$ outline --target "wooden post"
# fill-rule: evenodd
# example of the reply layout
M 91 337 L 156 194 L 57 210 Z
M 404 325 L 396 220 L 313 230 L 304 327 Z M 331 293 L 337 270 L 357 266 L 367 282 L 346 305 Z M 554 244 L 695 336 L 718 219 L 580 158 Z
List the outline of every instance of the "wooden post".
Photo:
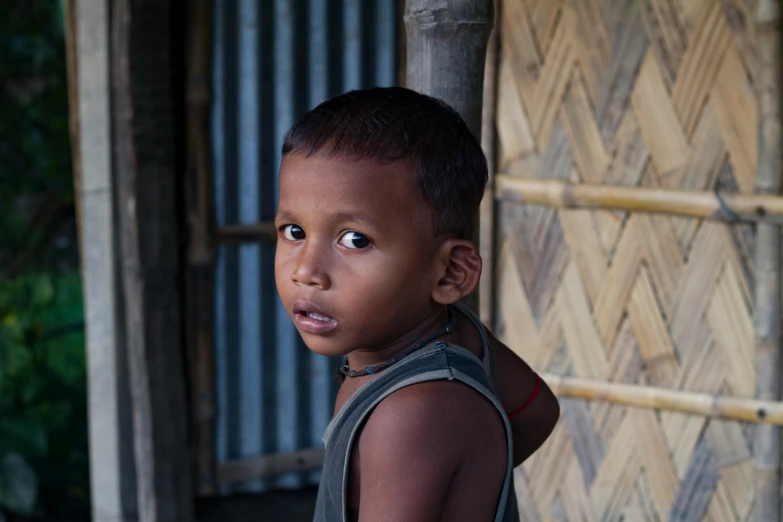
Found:
M 756 192 L 760 194 L 776 195 L 781 192 L 781 115 L 780 104 L 781 60 L 779 16 L 779 2 L 775 0 L 758 0 L 756 13 L 757 91 L 759 98 L 759 141 Z M 756 337 L 757 375 L 757 398 L 764 400 L 779 401 L 781 397 L 781 272 L 780 227 L 760 222 L 757 228 L 755 262 L 756 277 L 754 322 Z M 781 428 L 774 426 L 758 426 L 756 430 L 754 453 L 756 472 L 756 505 L 754 515 L 756 522 L 781 521 Z
M 76 10 L 77 0 L 66 0 L 62 1 L 66 56 L 69 116 L 69 132 L 75 193 L 79 194 L 81 187 L 81 156 L 79 136 L 80 136 L 79 105 L 78 60 L 77 37 L 77 15 Z M 82 223 L 81 210 L 77 199 L 76 210 L 76 218 L 77 230 L 81 230 Z M 81 236 L 78 238 L 80 251 L 82 251 Z
M 118 263 L 115 189 L 112 165 L 110 59 L 110 5 L 108 0 L 69 0 L 64 3 L 68 61 L 69 99 L 80 257 L 86 331 L 89 425 L 90 489 L 93 522 L 137 522 L 135 472 L 133 453 L 134 436 L 127 371 L 124 323 L 122 315 L 122 286 Z
M 175 111 L 174 75 L 179 65 L 173 57 L 176 44 L 172 38 L 172 2 L 168 0 L 115 0 L 112 4 L 112 39 L 113 130 L 119 221 L 121 229 L 121 264 L 125 295 L 125 317 L 135 437 L 134 441 L 139 519 L 143 522 L 190 522 L 194 517 L 188 434 L 188 417 L 182 335 L 181 293 L 182 279 L 180 254 L 182 239 L 179 206 L 180 177 L 177 166 Z
M 481 139 L 484 74 L 488 38 L 493 26 L 494 12 L 493 0 L 406 0 L 404 19 L 407 33 L 406 50 L 407 54 L 406 85 L 413 90 L 439 98 L 455 109 L 462 117 L 477 140 Z M 467 301 L 475 310 L 479 307 L 476 293 Z M 479 236 L 477 228 L 472 238 L 479 245 Z
M 214 238 L 213 190 L 211 160 L 211 135 L 209 123 L 211 94 L 210 88 L 212 29 L 212 0 L 195 0 L 191 6 L 191 19 L 188 43 L 187 98 L 187 149 L 188 155 L 185 184 L 189 231 L 188 240 L 186 299 L 186 329 L 191 390 L 191 409 L 193 416 L 196 482 L 196 492 L 203 496 L 215 495 L 216 489 L 216 477 L 214 444 L 215 422 L 213 318 L 214 298 Z

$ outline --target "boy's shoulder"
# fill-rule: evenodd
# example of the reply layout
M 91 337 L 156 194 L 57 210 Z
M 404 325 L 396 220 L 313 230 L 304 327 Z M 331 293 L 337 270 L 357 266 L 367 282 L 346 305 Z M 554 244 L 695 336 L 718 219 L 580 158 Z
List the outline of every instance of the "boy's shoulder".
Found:
M 454 496 L 489 488 L 489 504 L 483 508 L 492 511 L 506 464 L 506 446 L 502 421 L 493 405 L 477 391 L 457 381 L 442 380 L 419 383 L 400 389 L 384 399 L 371 414 L 359 437 L 358 445 L 361 509 L 383 512 L 392 520 L 440 520 L 446 507 L 455 505 Z M 462 477 L 458 484 L 453 483 L 458 476 Z
M 504 448 L 502 424 L 497 411 L 489 401 L 474 389 L 458 381 L 438 380 L 410 385 L 393 393 L 380 402 L 370 416 L 359 437 L 359 451 L 362 455 L 362 469 L 372 463 L 373 455 L 377 455 L 378 461 L 387 459 L 402 464 L 413 461 L 426 462 L 442 466 L 444 471 L 459 465 L 462 460 L 471 454 L 486 448 L 486 438 L 493 434 L 479 428 L 480 424 L 495 423 L 502 429 L 495 430 L 500 446 Z

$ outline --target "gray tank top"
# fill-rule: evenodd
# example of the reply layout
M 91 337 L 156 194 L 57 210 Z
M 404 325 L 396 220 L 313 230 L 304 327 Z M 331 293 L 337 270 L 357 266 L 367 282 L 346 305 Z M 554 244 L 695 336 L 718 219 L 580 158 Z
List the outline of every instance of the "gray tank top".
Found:
M 467 307 L 456 305 L 455 309 L 469 318 L 481 333 L 483 354 L 481 360 L 463 347 L 438 341 L 413 352 L 360 388 L 346 402 L 328 426 L 323 436 L 326 448 L 321 480 L 316 503 L 314 522 L 347 522 L 347 499 L 349 459 L 361 427 L 373 410 L 383 399 L 401 388 L 418 383 L 443 379 L 459 381 L 473 388 L 488 399 L 495 407 L 504 422 L 508 452 L 505 476 L 493 522 L 518 522 L 519 518 L 513 484 L 512 467 L 512 442 L 510 426 L 506 415 L 496 396 L 488 343 L 484 327 Z

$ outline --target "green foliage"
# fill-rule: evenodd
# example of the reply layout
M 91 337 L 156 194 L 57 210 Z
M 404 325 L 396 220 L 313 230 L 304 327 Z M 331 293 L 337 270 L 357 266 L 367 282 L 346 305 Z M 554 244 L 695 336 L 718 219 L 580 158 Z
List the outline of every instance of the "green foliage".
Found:
M 36 474 L 27 461 L 20 455 L 16 453 L 5 453 L 0 460 L 0 504 L 8 507 L 19 513 L 28 513 L 32 512 L 36 504 L 38 486 Z
M 16 470 L 26 462 L 34 472 L 35 480 L 23 482 L 28 486 L 36 488 L 34 497 L 40 501 L 25 508 L 30 512 L 35 508 L 49 515 L 70 515 L 86 511 L 88 486 L 86 386 L 84 340 L 80 326 L 81 304 L 80 280 L 77 272 L 71 271 L 60 275 L 40 274 L 20 276 L 0 287 L 0 424 L 0 504 L 18 511 L 25 505 L 18 502 L 9 503 L 8 484 L 15 484 L 15 499 L 30 499 L 21 488 L 19 481 L 11 481 L 2 475 L 4 458 L 11 456 Z M 58 328 L 68 324 L 73 328 Z
M 0 206 L 3 210 L 3 218 L 0 222 L 0 278 L 13 255 L 35 246 L 42 250 L 52 246 L 46 244 L 62 215 L 61 209 L 71 209 L 73 205 L 73 189 L 68 120 L 68 94 L 63 32 L 59 2 L 55 0 L 3 0 L 0 21 L 0 147 Z M 52 255 L 43 252 L 25 261 L 33 265 L 49 260 Z
M 77 265 L 73 207 L 74 199 L 69 136 L 67 81 L 61 6 L 58 0 L 0 0 L 0 185 L 0 208 L 4 209 L 0 225 L 0 521 L 3 509 L 55 518 L 85 519 L 89 518 L 86 377 L 80 278 Z

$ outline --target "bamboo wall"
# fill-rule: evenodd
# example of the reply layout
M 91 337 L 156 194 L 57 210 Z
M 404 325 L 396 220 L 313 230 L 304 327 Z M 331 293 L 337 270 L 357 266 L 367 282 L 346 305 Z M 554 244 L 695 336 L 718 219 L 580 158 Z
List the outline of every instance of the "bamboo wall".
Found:
M 511 175 L 596 184 L 752 193 L 756 184 L 759 112 L 754 87 L 757 73 L 751 0 L 502 0 L 499 16 L 500 46 L 497 105 L 498 171 Z M 497 210 L 495 322 L 500 335 L 537 370 L 581 378 L 742 397 L 755 397 L 757 380 L 752 306 L 754 233 L 751 226 L 655 214 L 598 210 L 564 210 L 500 200 Z M 564 399 L 562 418 L 546 445 L 515 472 L 522 521 L 750 520 L 756 502 L 752 445 L 755 425 L 674 412 Z

